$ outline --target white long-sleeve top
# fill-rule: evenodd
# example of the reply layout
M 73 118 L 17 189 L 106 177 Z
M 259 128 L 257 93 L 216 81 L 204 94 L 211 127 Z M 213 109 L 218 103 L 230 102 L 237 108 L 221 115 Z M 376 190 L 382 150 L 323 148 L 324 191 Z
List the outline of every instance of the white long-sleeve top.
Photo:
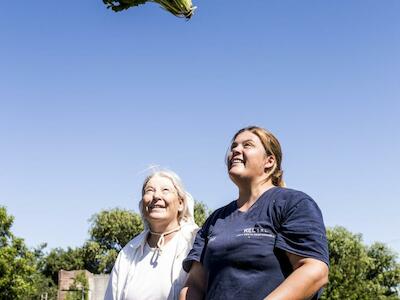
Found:
M 128 288 L 135 284 L 133 280 L 136 270 L 141 258 L 142 258 L 149 230 L 145 230 L 133 239 L 120 251 L 111 273 L 104 300 L 125 300 L 127 296 Z M 174 258 L 172 262 L 170 275 L 171 291 L 167 299 L 165 300 L 173 300 L 177 299 L 187 277 L 187 273 L 182 268 L 182 262 L 186 257 L 192 246 L 198 227 L 193 224 L 185 224 L 176 234 L 174 238 L 177 238 L 177 247 L 174 247 L 175 251 Z M 155 284 L 153 288 L 157 288 Z

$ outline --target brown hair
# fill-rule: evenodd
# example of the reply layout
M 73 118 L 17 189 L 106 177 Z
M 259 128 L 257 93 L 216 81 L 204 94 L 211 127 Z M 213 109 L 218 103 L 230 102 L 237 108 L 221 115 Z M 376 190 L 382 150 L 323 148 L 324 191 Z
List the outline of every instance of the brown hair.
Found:
M 273 185 L 278 186 L 284 187 L 285 185 L 283 178 L 283 170 L 281 169 L 282 157 L 282 152 L 280 144 L 278 140 L 272 133 L 265 129 L 257 126 L 250 126 L 243 128 L 236 132 L 232 139 L 232 143 L 238 135 L 246 131 L 248 131 L 256 135 L 260 140 L 263 145 L 267 155 L 272 155 L 275 159 L 275 163 L 267 172 L 267 180 L 271 179 Z

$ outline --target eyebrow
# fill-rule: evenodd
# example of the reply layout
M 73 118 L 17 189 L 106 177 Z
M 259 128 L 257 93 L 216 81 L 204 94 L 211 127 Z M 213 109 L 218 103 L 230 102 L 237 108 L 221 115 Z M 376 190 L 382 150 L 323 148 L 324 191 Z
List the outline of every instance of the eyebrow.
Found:
M 246 140 L 239 142 L 241 143 L 244 144 L 242 143 L 250 142 L 254 143 L 255 141 L 250 138 L 251 139 L 246 139 Z M 232 145 L 236 145 L 240 143 L 237 142 L 232 142 L 231 146 Z
M 163 189 L 167 188 L 171 189 L 176 187 L 174 186 L 163 185 L 159 187 L 161 188 L 159 189 Z M 155 187 L 150 185 L 148 185 L 144 188 L 145 190 L 150 189 L 155 189 Z
M 252 142 L 254 143 L 255 141 L 251 139 L 246 139 L 248 140 L 245 140 L 241 143 Z

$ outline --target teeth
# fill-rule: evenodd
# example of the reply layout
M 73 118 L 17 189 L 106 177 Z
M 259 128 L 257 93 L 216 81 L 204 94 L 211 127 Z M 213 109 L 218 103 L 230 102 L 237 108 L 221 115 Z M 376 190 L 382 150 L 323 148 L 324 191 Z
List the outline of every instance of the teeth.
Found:
M 234 159 L 230 162 L 234 163 L 237 162 L 241 163 L 244 162 L 240 159 Z
M 165 208 L 163 206 L 157 205 L 153 205 L 155 206 L 151 206 L 151 208 Z

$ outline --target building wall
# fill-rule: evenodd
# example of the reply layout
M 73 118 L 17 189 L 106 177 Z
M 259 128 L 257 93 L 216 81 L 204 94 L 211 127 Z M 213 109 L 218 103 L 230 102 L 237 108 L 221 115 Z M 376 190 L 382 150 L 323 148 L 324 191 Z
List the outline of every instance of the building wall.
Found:
M 92 291 L 93 291 L 91 300 L 103 300 L 106 290 L 108 283 L 109 278 L 109 274 L 101 274 L 97 275 L 93 275 L 93 282 L 94 282 Z
M 86 270 L 76 270 L 70 271 L 60 270 L 58 275 L 59 279 L 58 292 L 58 300 L 65 300 L 69 289 L 72 284 L 73 284 L 75 276 L 82 272 L 85 272 L 86 277 L 88 281 L 89 287 L 89 300 L 103 300 L 107 286 L 108 282 L 109 276 L 108 274 L 101 274 L 99 275 L 90 273 Z

